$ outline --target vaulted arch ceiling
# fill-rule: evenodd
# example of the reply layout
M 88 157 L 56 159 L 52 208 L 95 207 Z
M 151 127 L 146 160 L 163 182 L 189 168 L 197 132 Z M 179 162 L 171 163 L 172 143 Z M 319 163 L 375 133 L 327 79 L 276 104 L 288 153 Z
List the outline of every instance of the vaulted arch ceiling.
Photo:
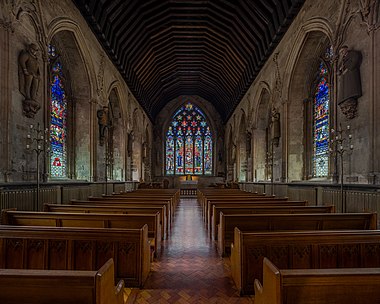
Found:
M 305 0 L 73 0 L 114 63 L 122 74 L 134 95 L 150 117 L 154 119 L 167 102 L 181 95 L 197 95 L 213 103 L 223 119 L 228 119 L 264 64 L 303 4 Z

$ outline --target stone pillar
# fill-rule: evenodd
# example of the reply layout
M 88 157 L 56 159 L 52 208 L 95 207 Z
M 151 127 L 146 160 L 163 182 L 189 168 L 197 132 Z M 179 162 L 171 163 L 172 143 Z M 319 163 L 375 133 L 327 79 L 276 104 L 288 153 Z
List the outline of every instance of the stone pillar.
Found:
M 10 72 L 10 59 L 9 44 L 11 28 L 6 23 L 2 23 L 0 19 L 0 92 L 0 103 L 1 107 L 0 116 L 0 149 L 1 153 L 0 160 L 0 181 L 4 182 L 8 182 L 11 177 L 10 151 L 11 143 L 10 144 L 9 123 L 10 103 L 12 99 L 11 92 L 9 70 Z

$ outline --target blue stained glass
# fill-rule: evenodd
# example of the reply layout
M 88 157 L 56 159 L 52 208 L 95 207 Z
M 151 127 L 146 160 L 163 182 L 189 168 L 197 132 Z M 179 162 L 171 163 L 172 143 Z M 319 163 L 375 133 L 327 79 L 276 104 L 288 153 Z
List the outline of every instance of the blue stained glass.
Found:
M 174 142 L 173 131 L 172 127 L 169 127 L 169 129 L 167 133 L 166 146 L 166 172 L 169 174 L 174 174 Z
M 53 178 L 60 178 L 67 177 L 67 147 L 66 143 L 67 125 L 67 107 L 68 107 L 64 85 L 62 66 L 61 62 L 59 60 L 55 47 L 50 45 L 48 50 L 49 52 L 49 61 L 51 65 L 50 74 L 51 72 L 50 95 L 50 143 L 51 147 L 50 166 L 50 173 Z
M 328 176 L 329 154 L 329 88 L 327 80 L 328 72 L 325 65 L 322 61 L 319 68 L 319 79 L 314 96 L 314 117 L 313 121 L 314 125 L 313 130 L 314 134 L 313 143 L 313 175 L 316 177 L 324 177 Z
M 188 174 L 205 174 L 212 175 L 212 135 L 205 116 L 201 110 L 190 102 L 185 102 L 183 106 L 174 113 L 173 119 L 166 134 L 166 163 L 165 172 L 169 175 L 175 174 L 179 175 Z M 170 166 L 173 162 L 174 167 Z

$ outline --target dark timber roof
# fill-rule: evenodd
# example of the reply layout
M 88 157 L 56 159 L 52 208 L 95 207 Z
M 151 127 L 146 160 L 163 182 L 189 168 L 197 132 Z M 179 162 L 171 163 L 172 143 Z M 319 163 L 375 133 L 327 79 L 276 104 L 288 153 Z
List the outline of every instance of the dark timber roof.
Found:
M 167 102 L 181 95 L 199 95 L 213 104 L 224 120 L 228 119 L 279 41 L 304 2 L 304 0 L 133 0 L 73 0 L 76 5 L 123 76 L 134 95 L 150 117 L 154 119 Z

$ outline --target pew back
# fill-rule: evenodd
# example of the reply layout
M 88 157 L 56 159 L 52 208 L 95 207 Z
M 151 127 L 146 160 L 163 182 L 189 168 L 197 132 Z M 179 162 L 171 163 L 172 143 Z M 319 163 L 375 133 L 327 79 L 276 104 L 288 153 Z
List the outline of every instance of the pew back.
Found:
M 138 200 L 134 200 L 114 199 L 110 199 L 100 198 L 99 200 L 95 200 L 94 198 L 90 200 L 71 200 L 68 204 L 75 205 L 91 205 L 102 206 L 100 205 L 109 206 L 132 207 L 141 206 L 152 207 L 156 206 L 157 207 L 164 206 L 165 208 L 167 221 L 169 225 L 172 219 L 172 215 L 171 209 L 170 202 L 166 200 L 164 201 L 158 201 Z
M 319 269 L 290 270 L 284 269 L 280 269 L 273 264 L 266 258 L 264 258 L 263 269 L 263 285 L 257 280 L 255 280 L 255 304 L 303 304 L 324 303 L 347 304 L 358 304 L 377 303 L 380 298 L 380 268 Z
M 317 231 L 261 232 L 262 233 L 245 232 L 236 228 L 235 231 L 234 243 L 231 249 L 231 270 L 233 279 L 238 289 L 241 294 L 253 294 L 253 286 L 255 278 L 262 282 L 263 258 L 267 257 L 278 267 L 282 269 L 308 269 L 337 268 L 355 268 L 380 267 L 380 230 Z
M 227 214 L 282 214 L 313 213 L 331 213 L 335 212 L 335 207 L 333 206 L 284 206 L 280 204 L 270 205 L 258 205 L 256 204 L 240 206 L 234 203 L 230 204 L 226 203 L 227 204 L 213 204 L 213 216 L 211 222 L 210 232 L 215 240 L 217 239 L 217 231 L 216 227 L 219 225 L 220 213 Z M 290 204 L 290 201 L 286 202 Z
M 17 226 L 0 225 L 0 268 L 7 269 L 30 269 L 53 270 L 96 270 L 103 266 L 111 257 L 114 261 L 115 273 L 115 278 L 124 280 L 126 285 L 130 287 L 142 287 L 150 271 L 150 253 L 148 239 L 148 228 L 146 224 L 140 229 L 76 228 Z
M 377 217 L 376 213 L 343 213 L 305 214 L 239 214 L 226 214 L 220 213 L 220 221 L 218 229 L 218 250 L 221 255 L 229 254 L 229 250 L 234 237 L 234 228 L 237 227 L 241 230 L 249 232 L 270 231 L 306 230 L 370 230 L 377 229 Z
M 156 256 L 160 255 L 161 245 L 161 230 L 159 213 L 153 214 L 98 214 L 92 213 L 88 214 L 74 213 L 50 212 L 34 212 L 22 211 L 2 210 L 2 223 L 7 225 L 28 226 L 44 226 L 67 227 L 79 227 L 102 228 L 115 228 L 138 229 L 142 227 L 146 224 L 148 225 L 148 237 L 154 240 L 153 245 Z
M 114 264 L 111 258 L 97 271 L 49 270 L 0 269 L 0 303 L 13 304 L 19 303 L 38 304 L 48 304 L 52 303 L 59 304 L 75 304 L 79 303 L 90 304 L 124 304 L 123 293 L 124 282 L 120 280 L 115 289 L 114 282 Z
M 162 239 L 165 239 L 168 227 L 167 228 L 166 210 L 166 206 L 140 206 L 142 205 L 134 206 L 125 206 L 127 207 L 119 206 L 90 205 L 72 205 L 50 204 L 44 204 L 44 212 L 55 212 L 78 213 L 100 213 L 123 214 L 156 214 L 158 211 L 160 214 L 161 233 Z

